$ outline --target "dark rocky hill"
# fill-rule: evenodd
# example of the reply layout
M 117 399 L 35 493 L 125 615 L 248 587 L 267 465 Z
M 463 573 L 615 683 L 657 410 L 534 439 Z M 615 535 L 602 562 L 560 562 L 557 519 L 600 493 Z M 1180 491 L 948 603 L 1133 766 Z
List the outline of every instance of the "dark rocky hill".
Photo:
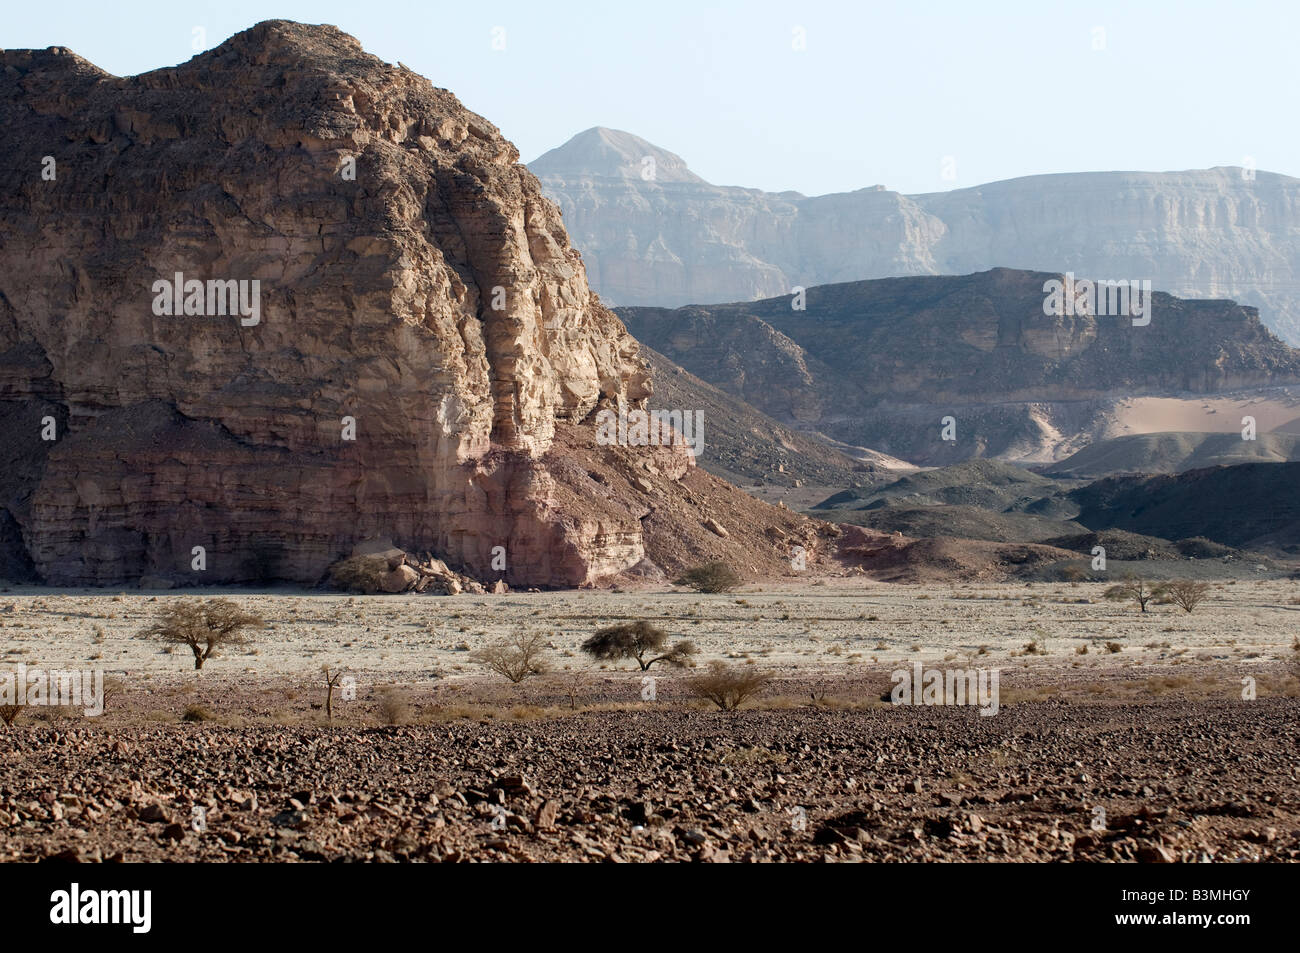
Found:
M 1093 439 L 1119 400 L 1137 395 L 1198 395 L 1300 382 L 1300 355 L 1261 325 L 1255 310 L 1226 301 L 1186 300 L 1155 292 L 1148 325 L 1135 327 L 1131 317 L 1096 313 L 1044 314 L 1045 284 L 1061 275 L 998 269 L 964 276 L 884 279 L 808 288 L 802 311 L 792 296 L 723 305 L 616 309 L 634 336 L 709 383 L 740 398 L 782 422 L 818 430 L 837 441 L 871 448 L 918 464 L 943 465 L 982 455 L 1043 462 L 1067 455 Z M 942 440 L 941 419 L 955 419 L 955 440 Z

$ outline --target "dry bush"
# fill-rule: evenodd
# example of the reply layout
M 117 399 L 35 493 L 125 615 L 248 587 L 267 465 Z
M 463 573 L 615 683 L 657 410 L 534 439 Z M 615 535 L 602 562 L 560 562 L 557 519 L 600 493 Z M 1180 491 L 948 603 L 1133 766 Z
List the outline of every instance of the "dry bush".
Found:
M 1185 691 L 1191 689 L 1199 689 L 1202 695 L 1206 694 L 1206 689 L 1214 690 L 1217 686 L 1216 681 L 1211 679 L 1203 680 L 1198 680 L 1192 677 L 1155 676 L 1146 678 L 1145 686 L 1150 693 L 1160 695 L 1175 691 Z
M 185 707 L 182 717 L 182 721 L 189 722 L 206 722 L 214 720 L 214 717 L 209 710 L 202 705 L 191 703 Z
M 246 645 L 250 640 L 244 630 L 264 628 L 265 623 L 259 616 L 245 611 L 229 599 L 192 600 L 187 598 L 165 606 L 152 623 L 141 632 L 141 636 L 170 644 L 187 645 L 193 652 L 196 670 L 202 669 L 204 663 L 218 647 Z
M 527 678 L 543 674 L 548 669 L 542 656 L 546 647 L 547 636 L 542 633 L 529 633 L 520 631 L 507 638 L 489 644 L 471 654 L 471 659 L 516 684 Z
M 11 728 L 25 707 L 24 705 L 12 704 L 0 706 L 0 721 L 5 725 L 6 729 Z
M 341 668 L 331 672 L 330 668 L 327 666 L 322 666 L 322 670 L 326 686 L 326 693 L 325 708 L 327 720 L 332 721 L 332 710 L 333 692 L 346 670 Z
M 1123 644 L 1111 641 L 1105 643 L 1105 647 L 1108 653 L 1112 654 L 1116 654 L 1122 651 Z
M 568 699 L 570 710 L 576 711 L 577 707 L 577 701 L 581 693 L 585 686 L 585 680 L 582 672 L 576 672 L 570 674 L 566 681 L 565 693 Z
M 721 561 L 714 561 L 685 571 L 675 582 L 676 585 L 682 585 L 703 593 L 720 593 L 732 591 L 742 584 L 743 580 L 729 565 Z
M 1208 583 L 1185 580 L 1177 580 L 1166 584 L 1163 588 L 1163 602 L 1175 604 L 1189 614 L 1207 597 L 1211 587 Z
M 681 668 L 697 650 L 691 641 L 681 641 L 667 648 L 667 633 L 644 620 L 602 628 L 583 643 L 580 649 L 598 661 L 634 659 L 644 673 L 657 661 Z
M 1139 606 L 1141 612 L 1145 613 L 1149 603 L 1163 595 L 1165 586 L 1153 586 L 1144 578 L 1130 576 L 1111 586 L 1103 594 L 1104 598 L 1113 601 L 1135 601 Z
M 379 714 L 384 724 L 392 726 L 402 725 L 409 721 L 411 714 L 411 703 L 408 695 L 400 686 L 382 686 L 378 691 L 379 699 Z
M 733 711 L 764 688 L 771 680 L 772 674 L 753 668 L 728 666 L 723 662 L 714 660 L 709 666 L 707 673 L 687 680 L 687 687 L 694 695 L 712 702 L 723 711 Z
M 1003 706 L 1007 706 L 1032 702 L 1039 702 L 1048 700 L 1059 694 L 1061 686 L 1053 685 L 1033 686 L 1021 688 L 1013 687 L 1003 687 L 1000 691 L 999 703 Z
M 62 705 L 43 705 L 36 707 L 32 714 L 33 718 L 47 724 L 55 724 L 63 721 L 71 717 L 69 710 Z
M 125 682 L 121 678 L 113 677 L 104 678 L 102 689 L 102 700 L 104 709 L 107 710 L 110 699 L 120 696 L 125 689 Z
M 379 592 L 382 588 L 381 578 L 389 572 L 387 557 L 374 555 L 349 557 L 336 563 L 329 570 L 330 583 L 334 588 L 356 593 L 367 594 Z

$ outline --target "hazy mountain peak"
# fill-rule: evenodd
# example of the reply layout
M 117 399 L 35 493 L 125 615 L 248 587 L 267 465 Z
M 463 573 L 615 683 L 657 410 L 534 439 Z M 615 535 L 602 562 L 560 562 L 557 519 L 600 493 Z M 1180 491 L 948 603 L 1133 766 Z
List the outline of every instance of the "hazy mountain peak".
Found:
M 561 206 L 567 227 L 587 266 L 590 283 L 606 300 L 629 306 L 674 306 L 777 297 L 793 288 L 915 274 L 965 274 L 1002 266 L 1035 271 L 1070 271 L 1095 279 L 1142 278 L 1184 298 L 1231 298 L 1257 308 L 1266 324 L 1294 343 L 1300 336 L 1300 179 L 1261 170 L 1228 166 L 1165 172 L 1122 171 L 1039 174 L 932 193 L 904 195 L 880 185 L 813 197 L 704 183 L 676 156 L 626 132 L 595 127 L 530 164 L 549 195 Z M 642 181 L 641 160 L 654 157 L 654 181 Z
M 681 157 L 628 132 L 597 126 L 579 133 L 562 145 L 544 154 L 528 165 L 534 174 L 570 178 L 587 176 L 620 179 L 638 179 L 648 182 L 686 182 L 707 185 L 703 179 L 691 172 Z

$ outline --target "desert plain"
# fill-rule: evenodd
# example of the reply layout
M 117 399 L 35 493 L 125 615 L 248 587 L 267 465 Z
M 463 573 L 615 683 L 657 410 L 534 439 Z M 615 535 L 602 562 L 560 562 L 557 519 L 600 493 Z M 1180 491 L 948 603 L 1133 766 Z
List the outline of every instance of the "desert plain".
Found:
M 953 860 L 1250 861 L 1300 858 L 1295 725 L 1300 714 L 1300 586 L 1290 579 L 1221 579 L 1195 611 L 1108 601 L 1100 583 L 958 583 L 906 585 L 833 577 L 705 595 L 676 588 L 443 595 L 354 596 L 298 590 L 78 591 L 14 587 L 0 594 L 0 666 L 101 669 L 112 688 L 103 715 L 28 706 L 0 738 L 0 857 L 62 860 L 757 861 Z M 226 596 L 266 620 L 249 645 L 219 652 L 196 673 L 190 652 L 143 639 L 141 631 L 169 600 Z M 984 716 L 973 705 L 894 705 L 892 672 L 923 669 L 999 671 L 998 712 Z M 686 668 L 594 661 L 579 646 L 600 627 L 643 618 L 698 649 Z M 544 632 L 546 673 L 512 684 L 475 660 L 476 649 L 517 632 Z M 692 680 L 714 660 L 768 674 L 772 679 L 736 711 L 724 712 L 691 691 Z M 349 691 L 336 684 L 326 718 L 323 667 L 346 674 Z

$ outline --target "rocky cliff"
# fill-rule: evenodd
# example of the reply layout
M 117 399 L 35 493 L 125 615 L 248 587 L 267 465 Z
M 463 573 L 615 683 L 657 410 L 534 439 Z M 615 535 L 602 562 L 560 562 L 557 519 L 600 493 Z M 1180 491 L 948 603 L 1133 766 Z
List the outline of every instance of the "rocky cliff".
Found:
M 271 20 L 180 66 L 125 78 L 108 75 L 65 48 L 0 53 L 0 122 L 6 131 L 5 188 L 0 193 L 0 570 L 57 584 L 116 584 L 148 574 L 186 583 L 285 580 L 312 582 L 361 540 L 387 537 L 406 550 L 427 550 L 480 577 L 537 585 L 581 585 L 612 577 L 647 558 L 647 522 L 684 539 L 717 540 L 686 509 L 651 521 L 654 494 L 668 494 L 692 467 L 682 448 L 642 448 L 636 459 L 596 453 L 615 472 L 645 466 L 640 490 L 605 475 L 603 489 L 553 453 L 557 436 L 591 454 L 591 416 L 600 407 L 641 406 L 650 393 L 648 370 L 623 326 L 594 296 L 556 209 L 495 127 L 419 76 L 364 53 L 357 41 L 335 29 Z M 695 496 L 720 500 L 738 492 L 715 480 Z
M 1265 324 L 1293 343 L 1300 343 L 1300 180 L 1267 172 L 1227 168 L 1161 173 L 1123 172 L 1033 176 L 948 192 L 907 196 L 878 187 L 816 197 L 711 185 L 692 174 L 683 159 L 629 134 L 596 127 L 529 163 L 563 210 L 569 233 L 586 260 L 594 288 L 616 305 L 668 306 L 756 299 L 789 293 L 792 288 L 891 276 L 968 273 L 1000 266 L 1047 271 L 1071 271 L 1091 279 L 1150 279 L 1155 286 L 1182 297 L 1227 297 L 1257 307 Z M 654 157 L 654 178 L 643 175 L 645 157 Z

